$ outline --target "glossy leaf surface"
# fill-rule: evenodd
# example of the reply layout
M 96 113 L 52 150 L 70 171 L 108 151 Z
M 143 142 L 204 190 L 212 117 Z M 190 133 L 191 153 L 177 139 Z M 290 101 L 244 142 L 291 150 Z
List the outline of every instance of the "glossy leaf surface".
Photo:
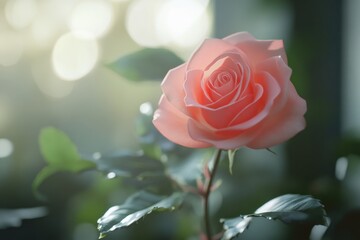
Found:
M 147 48 L 122 57 L 111 63 L 109 67 L 117 73 L 122 76 L 129 80 L 135 81 L 152 80 L 162 80 L 165 76 L 168 71 L 173 68 L 183 63 L 183 61 L 176 55 L 172 52 L 166 49 L 160 48 Z
M 225 231 L 222 239 L 227 240 L 232 239 L 245 231 L 248 227 L 253 217 L 263 217 L 269 220 L 279 220 L 287 224 L 296 223 L 307 223 L 317 225 L 328 225 L 328 221 L 324 207 L 319 200 L 311 197 L 311 196 L 292 194 L 286 194 L 273 199 L 269 201 L 256 210 L 255 213 L 247 215 L 242 215 L 236 218 L 230 219 L 221 219 Z
M 180 206 L 186 194 L 177 192 L 168 197 L 156 195 L 145 191 L 141 191 L 134 194 L 127 199 L 124 204 L 112 207 L 98 220 L 98 228 L 100 232 L 101 236 L 99 237 L 104 237 L 106 233 L 113 231 L 117 229 L 129 226 L 134 223 L 135 223 L 147 215 L 155 212 L 172 211 L 176 209 Z
M 74 144 L 68 136 L 63 132 L 55 128 L 51 127 L 46 128 L 42 129 L 39 139 L 40 149 L 45 161 L 48 163 L 38 174 L 33 182 L 33 188 L 35 192 L 44 180 L 56 173 L 62 171 L 67 171 L 75 173 L 80 172 L 86 170 L 95 168 L 96 165 L 91 161 L 82 158 L 79 154 Z

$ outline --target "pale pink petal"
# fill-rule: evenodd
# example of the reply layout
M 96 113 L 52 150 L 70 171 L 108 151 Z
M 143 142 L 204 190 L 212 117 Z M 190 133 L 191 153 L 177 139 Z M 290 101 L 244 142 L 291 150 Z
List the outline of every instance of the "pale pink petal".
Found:
M 287 102 L 285 106 L 281 111 L 276 114 L 269 116 L 270 117 L 263 122 L 267 125 L 264 125 L 259 133 L 254 140 L 247 144 L 247 147 L 256 149 L 263 148 L 268 148 L 281 143 L 289 139 L 305 128 L 305 122 L 304 115 L 307 109 L 306 103 L 302 98 L 298 96 L 294 87 L 291 83 L 289 89 L 289 97 Z
M 230 95 L 234 96 L 231 98 L 236 98 L 240 92 L 235 90 L 238 89 L 240 79 L 241 79 L 242 75 L 242 66 L 235 62 L 231 57 L 227 56 L 227 57 L 221 59 L 216 62 L 206 71 L 205 70 L 204 76 L 202 80 L 202 87 L 205 92 L 213 102 L 220 100 L 224 97 Z M 238 94 L 233 94 L 237 92 Z
M 257 66 L 257 71 L 265 72 L 271 75 L 273 78 L 279 85 L 281 89 L 281 92 L 277 100 L 276 106 L 274 106 L 278 109 L 281 109 L 287 100 L 288 94 L 289 96 L 288 90 L 289 86 L 291 83 L 290 79 L 292 71 L 285 63 L 281 57 L 277 56 L 268 59 Z M 272 111 L 276 111 L 274 108 Z
M 207 143 L 218 149 L 236 149 L 249 143 L 257 134 L 256 130 L 254 131 L 245 131 L 237 132 L 237 135 L 233 136 L 237 131 L 228 131 L 230 132 L 223 131 L 219 132 L 213 131 L 208 130 L 210 129 L 203 129 L 201 124 L 200 126 L 196 121 L 190 120 L 188 123 L 188 127 L 190 135 L 195 140 Z
M 161 84 L 161 86 L 163 93 L 166 97 L 169 102 L 177 108 L 183 112 L 186 112 L 184 102 L 185 93 L 184 90 L 185 75 L 186 66 L 187 65 L 183 64 L 171 70 L 170 69 Z
M 257 75 L 257 84 L 253 86 L 255 87 L 246 93 L 236 102 L 229 102 L 218 108 L 212 108 L 198 104 L 189 104 L 186 101 L 188 112 L 193 118 L 202 123 L 206 123 L 206 125 L 217 130 L 227 129 L 228 130 L 232 129 L 233 131 L 249 128 L 257 124 L 265 118 L 272 109 L 274 101 L 279 95 L 281 90 L 278 84 L 269 73 L 264 72 Z
M 186 80 L 184 84 L 185 94 L 185 98 L 183 99 L 185 106 L 206 105 L 210 103 L 211 103 L 211 98 L 210 100 L 206 94 L 205 94 L 201 83 L 204 72 L 200 70 L 192 70 L 186 73 Z
M 201 148 L 210 147 L 210 144 L 197 141 L 191 138 L 188 132 L 187 125 L 188 120 L 189 122 L 189 117 L 185 115 L 171 104 L 169 102 L 165 96 L 163 95 L 160 100 L 159 104 L 159 108 L 155 111 L 154 116 L 153 123 L 160 133 L 171 141 L 175 143 L 186 147 L 195 148 Z
M 256 111 L 256 105 L 250 105 L 246 108 L 239 112 L 238 116 L 234 118 L 232 125 L 234 126 L 228 129 L 245 129 L 255 125 L 264 119 L 270 113 L 275 115 L 278 111 L 283 108 L 289 96 L 288 89 L 291 82 L 290 80 L 291 70 L 283 61 L 280 57 L 272 57 L 260 64 L 257 70 L 259 70 L 261 75 L 262 75 L 268 79 L 264 82 L 265 88 L 264 86 L 265 91 L 269 92 L 268 97 L 265 101 L 267 107 L 264 108 L 255 118 L 251 118 L 249 121 L 245 121 L 247 115 L 254 115 L 250 112 Z
M 205 70 L 207 66 L 213 62 L 216 58 L 228 51 L 237 51 L 237 48 L 229 43 L 220 39 L 206 39 L 201 45 L 192 55 L 192 56 L 189 61 L 187 67 L 188 70 L 197 69 Z
M 257 80 L 258 84 L 256 86 L 259 88 L 261 85 L 261 95 L 257 97 L 257 101 L 255 101 L 248 105 L 240 111 L 237 114 L 232 120 L 229 125 L 228 130 L 232 129 L 235 130 L 242 130 L 250 128 L 256 125 L 269 115 L 273 108 L 275 104 L 275 100 L 281 92 L 280 86 L 276 81 L 270 74 L 266 72 L 258 73 Z
M 221 109 L 222 110 L 211 111 L 204 109 L 199 110 L 203 120 L 212 126 L 210 127 L 205 125 L 201 122 L 190 120 L 188 123 L 188 127 L 191 137 L 199 141 L 210 143 L 218 148 L 225 149 L 234 149 L 248 144 L 262 129 L 261 121 L 263 121 L 270 114 L 274 104 L 274 102 L 280 92 L 279 86 L 270 74 L 264 72 L 259 75 L 257 80 L 260 84 L 257 85 L 258 89 L 255 99 L 249 102 L 239 102 L 238 105 L 234 104 Z M 230 126 L 224 126 L 233 120 L 241 120 L 241 118 L 246 120 L 246 121 Z M 238 114 L 237 118 L 233 117 Z M 262 101 L 264 105 L 261 104 Z
M 284 61 L 280 56 L 276 56 L 269 58 L 266 60 L 257 65 L 256 70 L 257 71 L 265 71 L 271 74 L 274 78 L 278 80 L 278 83 L 282 86 L 287 83 L 285 82 L 289 81 L 292 71 L 291 69 Z
M 239 33 L 235 33 L 224 38 L 222 39 L 224 40 L 234 45 L 235 45 L 241 42 L 246 41 L 257 41 L 250 33 L 246 32 L 237 32 Z
M 240 93 L 239 79 L 232 79 L 233 87 L 226 93 L 222 96 L 217 91 L 217 87 L 213 86 L 210 78 L 215 76 L 209 76 L 205 76 L 203 71 L 199 70 L 189 70 L 186 75 L 186 80 L 184 85 L 185 93 L 185 99 L 184 101 L 186 106 L 195 106 L 207 108 L 213 108 L 222 107 L 236 100 Z M 230 69 L 228 69 L 222 65 L 219 65 L 220 69 L 213 69 L 214 75 L 216 75 L 216 72 L 227 71 L 233 70 L 231 68 L 237 68 L 232 72 L 234 76 L 239 78 L 241 77 L 245 78 L 244 82 L 248 81 L 248 76 L 239 76 L 240 74 L 239 70 L 237 65 L 233 63 Z M 220 64 L 224 64 L 224 59 L 220 60 Z M 246 72 L 245 75 L 249 75 L 251 74 Z M 225 66 L 229 67 L 229 64 Z M 242 84 L 246 86 L 246 83 Z M 217 94 L 219 96 L 213 96 Z
M 277 56 L 280 56 L 287 65 L 287 58 L 286 54 L 282 40 L 250 40 L 248 41 L 242 41 L 237 44 L 234 44 L 242 51 L 243 51 L 248 58 L 253 64 L 253 66 L 255 66 L 259 63 L 269 58 Z
M 229 104 L 218 109 L 205 108 L 201 107 L 188 107 L 189 112 L 196 113 L 196 120 L 204 119 L 200 122 L 205 122 L 213 128 L 220 129 L 227 128 L 229 124 L 237 114 L 240 111 L 250 104 L 254 101 L 254 96 L 248 95 L 234 103 Z
M 297 93 L 290 80 L 291 70 L 287 65 L 287 59 L 282 40 L 257 40 L 249 33 L 244 32 L 234 34 L 223 39 L 208 39 L 194 52 L 188 63 L 169 71 L 162 84 L 163 95 L 159 104 L 159 109 L 155 112 L 153 122 L 156 127 L 165 137 L 174 142 L 187 147 L 200 148 L 213 146 L 222 149 L 234 149 L 244 146 L 252 148 L 263 148 L 270 147 L 285 141 L 304 129 L 305 125 L 304 115 L 306 111 L 306 102 Z

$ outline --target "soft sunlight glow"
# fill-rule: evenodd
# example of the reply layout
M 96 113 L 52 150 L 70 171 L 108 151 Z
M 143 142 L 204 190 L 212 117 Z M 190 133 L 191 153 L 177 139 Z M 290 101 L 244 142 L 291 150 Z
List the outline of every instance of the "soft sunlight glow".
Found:
M 129 34 L 134 41 L 140 45 L 150 47 L 157 47 L 165 44 L 168 39 L 162 39 L 158 34 L 156 30 L 156 20 L 158 13 L 158 9 L 163 5 L 166 0 L 151 0 L 153 1 L 145 0 L 133 0 L 130 4 L 127 11 L 126 20 L 126 28 Z
M 146 102 L 140 105 L 140 111 L 141 113 L 149 116 L 153 114 L 153 109 L 151 103 L 147 102 Z
M 80 38 L 78 32 L 77 34 L 71 33 L 66 33 L 59 38 L 56 43 L 54 47 L 52 55 L 52 59 L 53 67 L 55 72 L 61 79 L 70 81 L 79 79 L 83 77 L 89 73 L 94 67 L 97 62 L 99 55 L 99 48 L 97 43 L 95 39 L 92 39 L 87 36 L 84 38 Z
M 113 2 L 120 3 L 124 3 L 130 1 L 128 0 L 112 0 Z
M 5 66 L 5 67 L 14 65 L 19 61 L 22 56 L 23 52 L 23 43 L 19 35 L 11 32 L 1 32 L 0 35 L 0 66 Z
M 190 0 L 156 0 L 152 1 L 144 0 L 134 0 L 128 8 L 126 19 L 126 27 L 128 32 L 132 39 L 140 45 L 150 47 L 155 47 L 174 44 L 180 47 L 191 47 L 197 44 L 209 34 L 211 29 L 211 18 L 208 9 L 209 0 L 200 0 L 196 1 Z
M 18 29 L 22 29 L 30 25 L 33 19 L 37 12 L 37 4 L 35 0 L 10 0 L 6 2 L 5 9 L 5 16 L 7 21 L 13 28 Z
M 207 10 L 208 1 L 179 0 L 167 0 L 159 10 L 156 20 L 156 30 L 160 37 L 165 40 L 183 46 L 190 46 L 196 44 L 209 34 L 210 26 L 211 23 L 209 15 L 206 10 Z
M 69 24 L 71 30 L 75 32 L 79 32 L 79 31 L 88 33 L 92 35 L 96 38 L 102 37 L 107 33 L 111 26 L 113 19 L 114 12 L 112 6 L 109 2 L 101 0 L 85 0 L 87 1 L 82 1 L 77 4 L 72 13 L 71 18 Z
M 345 177 L 347 172 L 348 164 L 348 159 L 344 157 L 340 157 L 336 162 L 335 171 L 335 175 L 338 180 L 344 180 Z
M 41 15 L 37 16 L 33 23 L 31 27 L 31 30 L 32 36 L 38 48 L 39 47 L 45 48 L 47 47 L 56 40 L 56 35 L 58 34 L 60 26 L 55 22 L 47 15 Z
M 30 31 L 36 47 L 38 48 L 47 49 L 54 44 L 57 38 L 63 33 L 66 28 L 67 23 L 70 18 L 72 11 L 75 7 L 76 1 L 72 0 L 48 0 L 44 1 L 39 1 L 37 14 L 32 22 Z
M 112 172 L 109 172 L 106 177 L 109 179 L 112 179 L 116 177 L 116 173 Z
M 9 156 L 13 153 L 13 145 L 11 141 L 7 139 L 3 139 L 5 138 L 1 139 L 0 140 L 0 158 L 5 158 Z
M 74 82 L 64 81 L 58 78 L 54 73 L 51 68 L 51 63 L 45 59 L 40 59 L 40 60 L 33 62 L 31 67 L 33 78 L 36 84 L 41 91 L 43 93 L 48 96 L 55 98 L 63 98 L 69 95 L 72 91 L 74 86 Z

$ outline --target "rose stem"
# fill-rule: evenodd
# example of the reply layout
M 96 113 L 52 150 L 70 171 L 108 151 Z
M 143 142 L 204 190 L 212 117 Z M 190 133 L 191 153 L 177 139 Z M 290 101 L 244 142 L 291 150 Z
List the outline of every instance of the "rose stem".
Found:
M 211 191 L 213 180 L 215 176 L 220 160 L 221 153 L 221 149 L 216 149 L 215 153 L 214 151 L 214 156 L 213 161 L 214 161 L 212 170 L 210 173 L 210 177 L 208 181 L 208 183 L 206 187 L 206 190 L 203 196 L 204 200 L 204 214 L 205 228 L 207 239 L 210 240 L 212 239 L 211 229 L 209 215 L 209 198 Z

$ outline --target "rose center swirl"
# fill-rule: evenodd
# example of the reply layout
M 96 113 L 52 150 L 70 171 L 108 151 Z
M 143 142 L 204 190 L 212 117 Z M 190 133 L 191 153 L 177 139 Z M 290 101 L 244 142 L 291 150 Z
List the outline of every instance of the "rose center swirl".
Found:
M 230 82 L 231 80 L 232 82 L 232 77 L 230 73 L 228 72 L 221 72 L 216 78 L 214 82 L 215 83 L 213 83 L 216 88 L 220 88 L 224 85 Z

